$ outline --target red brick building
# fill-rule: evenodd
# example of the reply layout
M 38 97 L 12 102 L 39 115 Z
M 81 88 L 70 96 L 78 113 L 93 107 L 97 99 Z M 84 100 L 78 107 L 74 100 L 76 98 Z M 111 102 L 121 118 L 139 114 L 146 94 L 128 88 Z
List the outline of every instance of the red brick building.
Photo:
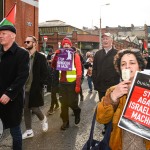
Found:
M 67 24 L 65 22 L 58 20 L 50 20 L 45 22 L 39 23 L 39 49 L 45 52 L 48 51 L 49 48 L 53 48 L 55 50 L 59 48 L 59 45 L 64 37 L 67 37 L 71 39 L 73 46 L 77 47 L 77 48 L 81 49 L 82 53 L 84 54 L 88 51 L 97 51 L 99 48 L 99 30 L 96 31 L 98 32 L 93 33 L 93 29 L 92 31 L 83 29 L 80 29 Z M 114 36 L 113 40 L 114 38 L 113 46 L 114 44 L 115 48 L 119 50 L 125 48 L 129 47 L 140 48 L 140 46 L 138 42 L 134 42 L 138 39 L 136 38 L 130 37 L 126 36 L 128 37 L 124 37 L 123 39 L 118 37 L 117 40 Z M 44 37 L 46 37 L 46 42 L 44 42 Z M 114 35 L 115 31 L 114 33 L 108 31 Z M 102 29 L 102 33 L 104 32 Z
M 52 48 L 55 50 L 59 48 L 59 43 L 61 43 L 62 39 L 65 37 L 67 37 L 71 39 L 73 46 L 80 48 L 84 54 L 88 51 L 95 49 L 98 49 L 99 43 L 99 36 L 97 35 L 90 34 L 90 33 L 80 29 L 67 24 L 65 22 L 58 20 L 50 20 L 52 21 L 47 21 L 39 24 L 39 44 L 40 50 L 42 50 L 44 51 L 50 49 L 48 48 Z M 44 49 L 44 40 L 43 40 L 45 36 L 47 37 L 46 48 Z
M 0 10 L 1 8 L 0 15 L 0 21 L 4 18 L 16 2 L 17 3 L 16 8 L 16 22 L 15 26 L 17 30 L 17 35 L 16 39 L 17 43 L 21 46 L 24 46 L 23 41 L 24 43 L 25 38 L 29 35 L 33 35 L 38 38 L 38 0 L 0 0 Z

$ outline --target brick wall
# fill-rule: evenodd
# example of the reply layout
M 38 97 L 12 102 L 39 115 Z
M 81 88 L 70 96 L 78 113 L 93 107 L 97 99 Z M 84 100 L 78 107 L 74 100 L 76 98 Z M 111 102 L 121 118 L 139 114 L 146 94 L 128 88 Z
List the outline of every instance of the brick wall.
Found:
M 24 43 L 23 43 L 25 39 L 28 35 L 34 35 L 37 39 L 38 37 L 38 8 L 23 2 L 20 0 L 5 0 L 4 7 L 4 16 L 8 13 L 13 6 L 15 2 L 17 2 L 16 13 L 16 24 L 15 24 L 17 31 L 17 35 L 16 39 L 17 43 L 21 46 L 24 46 Z

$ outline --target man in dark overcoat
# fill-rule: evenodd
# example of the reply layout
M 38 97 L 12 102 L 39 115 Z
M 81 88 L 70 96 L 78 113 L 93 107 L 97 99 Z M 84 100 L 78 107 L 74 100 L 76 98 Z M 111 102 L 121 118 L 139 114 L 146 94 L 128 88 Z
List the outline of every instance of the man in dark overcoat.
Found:
M 24 85 L 28 77 L 29 73 L 29 55 L 27 51 L 18 46 L 16 42 L 15 41 L 16 34 L 16 30 L 14 26 L 8 25 L 3 25 L 5 26 L 0 26 L 0 43 L 2 46 L 0 50 L 0 117 L 2 120 L 5 129 L 10 128 L 10 132 L 13 139 L 13 150 L 21 150 L 22 148 L 22 135 L 21 133 L 20 126 L 22 115 L 23 108 L 24 90 Z
M 113 43 L 112 34 L 108 33 L 104 33 L 102 36 L 102 44 L 103 48 L 101 50 L 97 51 L 94 57 L 93 65 L 93 69 L 92 74 L 94 86 L 95 90 L 97 90 L 99 95 L 99 99 L 101 102 L 101 98 L 105 95 L 106 90 L 110 87 L 119 83 L 120 79 L 119 75 L 116 71 L 114 67 L 113 60 L 114 62 L 114 57 L 117 53 L 117 51 L 112 45 Z
M 120 78 L 119 74 L 115 70 L 113 62 L 114 62 L 114 57 L 117 53 L 117 51 L 113 46 L 113 38 L 112 34 L 108 33 L 104 33 L 102 36 L 102 44 L 103 48 L 101 50 L 97 51 L 94 57 L 93 65 L 92 78 L 93 76 L 94 89 L 98 91 L 99 97 L 99 101 L 101 101 L 101 99 L 104 95 L 105 97 L 106 90 L 110 87 L 119 83 L 120 79 Z M 103 135 L 105 132 L 105 130 L 103 130 L 102 133 Z M 106 126 L 105 127 L 106 129 Z
M 45 133 L 48 129 L 48 125 L 47 118 L 42 112 L 40 108 L 40 106 L 43 106 L 44 104 L 43 86 L 46 84 L 47 84 L 48 75 L 48 71 L 46 58 L 43 54 L 39 53 L 36 49 L 37 43 L 37 39 L 33 36 L 28 36 L 25 41 L 24 44 L 25 44 L 25 48 L 28 50 L 30 57 L 30 61 L 29 65 L 30 69 L 29 72 L 29 76 L 25 85 L 25 100 L 24 111 L 24 115 L 26 130 L 23 134 L 22 137 L 24 139 L 30 138 L 34 136 L 34 133 L 32 129 L 31 123 L 32 118 L 31 114 L 32 112 L 41 120 L 42 128 L 42 129 Z

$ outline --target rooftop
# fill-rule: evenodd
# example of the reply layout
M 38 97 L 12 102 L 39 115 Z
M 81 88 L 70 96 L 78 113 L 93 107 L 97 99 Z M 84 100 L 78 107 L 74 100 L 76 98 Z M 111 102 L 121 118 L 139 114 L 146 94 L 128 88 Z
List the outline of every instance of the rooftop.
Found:
M 48 21 L 39 23 L 39 27 L 50 27 L 53 26 L 51 27 L 58 26 L 71 26 L 69 25 L 64 22 L 60 20 L 50 20 Z

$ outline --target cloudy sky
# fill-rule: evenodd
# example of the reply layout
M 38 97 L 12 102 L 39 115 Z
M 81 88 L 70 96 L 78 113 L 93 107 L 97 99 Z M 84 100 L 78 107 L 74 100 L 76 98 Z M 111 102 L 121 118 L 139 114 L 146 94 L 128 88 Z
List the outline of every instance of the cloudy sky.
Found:
M 43 22 L 49 20 L 60 20 L 66 22 L 66 23 L 79 28 L 82 28 L 83 26 L 91 28 L 91 27 L 95 26 L 99 27 L 99 23 L 100 17 L 101 16 L 102 23 L 102 27 L 108 26 L 111 27 L 117 27 L 118 25 L 123 26 L 131 26 L 132 23 L 136 26 L 142 26 L 145 24 L 150 25 L 150 0 L 139 0 L 141 1 L 135 0 L 85 0 L 40 0 L 39 3 L 39 22 Z M 105 6 L 107 5 L 104 4 L 109 3 L 110 5 Z

